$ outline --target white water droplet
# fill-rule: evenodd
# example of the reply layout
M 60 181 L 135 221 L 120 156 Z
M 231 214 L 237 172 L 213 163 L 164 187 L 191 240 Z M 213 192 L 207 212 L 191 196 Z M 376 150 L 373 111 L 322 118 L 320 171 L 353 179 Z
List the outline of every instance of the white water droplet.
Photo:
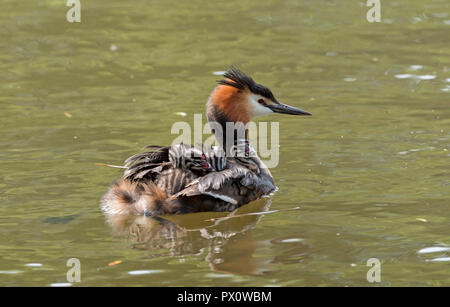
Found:
M 280 241 L 283 243 L 291 243 L 300 242 L 303 240 L 299 238 L 289 238 L 291 239 L 285 239 Z
M 216 71 L 212 73 L 214 75 L 221 76 L 225 74 L 227 72 L 225 71 Z
M 30 267 L 41 267 L 44 265 L 40 263 L 27 263 L 29 264 L 25 264 L 25 266 Z
M 423 68 L 423 66 L 421 65 L 411 65 L 410 68 L 412 70 L 419 70 Z
M 49 285 L 51 286 L 49 287 L 69 287 L 73 285 L 70 283 L 53 283 Z
M 420 75 L 416 77 L 417 79 L 424 80 L 431 80 L 436 78 L 436 76 L 432 75 Z
M 441 13 L 436 13 L 432 14 L 434 17 L 439 18 L 444 18 L 448 17 L 448 13 L 444 12 L 439 12 Z
M 137 270 L 133 271 L 129 271 L 128 274 L 131 275 L 142 275 L 153 274 L 163 272 L 162 270 Z
M 16 270 L 0 270 L 0 274 L 19 274 L 23 272 L 24 271 Z

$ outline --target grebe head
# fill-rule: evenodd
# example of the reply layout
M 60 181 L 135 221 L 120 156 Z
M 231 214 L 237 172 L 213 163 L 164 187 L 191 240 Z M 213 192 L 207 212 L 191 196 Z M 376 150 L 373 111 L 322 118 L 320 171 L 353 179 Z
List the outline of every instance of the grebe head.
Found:
M 199 172 L 221 171 L 224 169 L 226 162 L 226 158 L 222 155 L 222 151 L 217 147 L 207 148 L 197 144 L 196 146 L 190 146 L 182 144 L 175 144 L 177 145 L 172 145 L 169 151 L 169 160 L 175 168 L 188 169 L 192 171 Z
M 219 81 L 219 85 L 215 88 L 210 97 L 207 104 L 207 116 L 209 121 L 222 122 L 240 122 L 247 124 L 252 118 L 277 113 L 296 115 L 311 115 L 310 113 L 297 108 L 280 103 L 275 97 L 270 89 L 256 82 L 251 78 L 236 68 L 232 68 L 224 74 L 224 79 Z

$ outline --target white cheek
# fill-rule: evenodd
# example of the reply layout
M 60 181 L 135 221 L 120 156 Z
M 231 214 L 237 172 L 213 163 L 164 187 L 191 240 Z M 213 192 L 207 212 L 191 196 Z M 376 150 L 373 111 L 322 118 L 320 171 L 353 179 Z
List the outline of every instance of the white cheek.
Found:
M 264 106 L 259 103 L 258 102 L 259 99 L 262 99 L 262 97 L 258 95 L 255 95 L 251 94 L 249 98 L 250 102 L 250 109 L 251 117 L 255 117 L 268 115 L 272 113 L 274 112 L 270 109 Z

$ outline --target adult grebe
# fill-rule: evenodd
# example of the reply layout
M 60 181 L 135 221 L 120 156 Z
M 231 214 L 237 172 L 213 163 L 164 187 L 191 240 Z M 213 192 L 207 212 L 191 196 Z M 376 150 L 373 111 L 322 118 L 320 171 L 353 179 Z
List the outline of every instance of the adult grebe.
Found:
M 112 185 L 101 201 L 101 209 L 108 215 L 145 215 L 152 216 L 207 211 L 232 211 L 241 206 L 273 192 L 276 188 L 271 173 L 257 155 L 247 140 L 247 125 L 253 117 L 279 113 L 297 115 L 312 115 L 307 112 L 278 102 L 271 91 L 237 69 L 233 68 L 224 74 L 224 78 L 213 91 L 206 105 L 206 114 L 219 146 L 211 148 L 199 148 L 181 144 L 166 147 L 160 146 L 148 146 L 151 150 L 128 158 L 125 162 L 126 169 L 123 178 Z M 230 127 L 234 127 L 230 134 Z

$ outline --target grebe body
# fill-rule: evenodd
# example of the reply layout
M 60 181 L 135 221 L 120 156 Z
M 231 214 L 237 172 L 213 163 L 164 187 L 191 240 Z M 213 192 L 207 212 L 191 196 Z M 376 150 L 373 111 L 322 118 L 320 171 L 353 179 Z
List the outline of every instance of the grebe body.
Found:
M 276 189 L 272 175 L 247 140 L 247 125 L 253 117 L 279 113 L 297 115 L 312 115 L 305 111 L 279 103 L 271 91 L 237 69 L 233 68 L 225 73 L 223 78 L 211 94 L 206 106 L 207 117 L 219 146 L 205 148 L 179 144 L 168 146 L 148 146 L 148 151 L 132 156 L 125 161 L 125 171 L 123 177 L 112 185 L 101 201 L 101 207 L 105 214 L 110 216 L 125 215 L 143 215 L 152 216 L 178 214 L 206 211 L 232 211 L 241 206 L 271 193 Z M 241 124 L 237 130 L 227 131 L 228 123 Z

